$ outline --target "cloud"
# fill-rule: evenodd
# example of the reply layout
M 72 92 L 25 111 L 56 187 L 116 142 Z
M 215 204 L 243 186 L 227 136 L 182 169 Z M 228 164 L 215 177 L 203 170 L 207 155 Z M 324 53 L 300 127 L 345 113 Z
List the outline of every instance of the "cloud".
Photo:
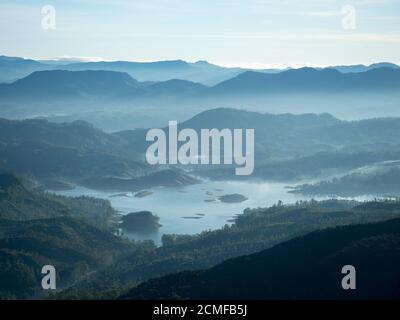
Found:
M 76 56 L 72 56 L 65 55 L 56 57 L 46 59 L 49 60 L 51 60 L 63 62 L 67 61 L 70 62 L 92 62 L 107 61 L 106 59 L 99 57 L 94 57 Z

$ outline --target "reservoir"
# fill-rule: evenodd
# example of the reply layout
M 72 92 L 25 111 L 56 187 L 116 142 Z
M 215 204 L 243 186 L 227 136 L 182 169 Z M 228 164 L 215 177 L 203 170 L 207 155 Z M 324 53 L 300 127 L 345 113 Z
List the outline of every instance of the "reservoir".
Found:
M 298 200 L 309 200 L 311 197 L 288 193 L 287 184 L 266 182 L 222 181 L 206 181 L 199 184 L 178 188 L 153 188 L 141 192 L 142 197 L 135 197 L 132 192 L 115 193 L 105 192 L 79 187 L 71 190 L 61 191 L 56 193 L 68 196 L 78 196 L 85 195 L 109 200 L 114 208 L 122 214 L 139 211 L 149 211 L 161 218 L 159 222 L 162 226 L 158 231 L 150 234 L 126 234 L 129 238 L 137 240 L 145 240 L 150 239 L 159 245 L 163 234 L 195 234 L 209 229 L 214 230 L 222 227 L 226 224 L 231 224 L 236 215 L 242 214 L 245 208 L 268 207 L 282 200 L 284 204 L 294 203 Z M 239 194 L 245 196 L 247 200 L 236 203 L 228 203 L 218 200 L 219 197 L 230 194 Z M 373 198 L 373 195 L 354 198 L 361 201 Z M 327 199 L 327 197 L 312 197 L 317 200 Z

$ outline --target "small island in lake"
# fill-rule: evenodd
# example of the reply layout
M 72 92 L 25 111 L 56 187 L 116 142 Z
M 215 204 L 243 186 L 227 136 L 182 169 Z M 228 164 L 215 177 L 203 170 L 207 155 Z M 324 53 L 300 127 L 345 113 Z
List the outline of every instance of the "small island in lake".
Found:
M 137 212 L 133 212 L 123 216 L 122 215 L 120 227 L 125 230 L 129 232 L 151 233 L 158 230 L 162 226 L 159 222 L 159 217 L 153 214 L 149 211 L 141 211 Z
M 197 219 L 195 220 L 200 219 L 203 217 L 199 216 L 184 216 L 180 218 L 185 219 Z
M 237 194 L 232 194 L 224 195 L 217 198 L 222 202 L 227 203 L 238 203 L 243 202 L 249 199 L 243 195 L 239 194 L 235 193 Z
M 135 194 L 134 196 L 138 198 L 141 198 L 149 196 L 153 194 L 153 192 L 145 190 L 141 191 L 140 191 L 136 193 Z
M 115 194 L 109 195 L 110 198 L 119 197 L 129 197 L 129 194 L 127 193 L 117 193 Z

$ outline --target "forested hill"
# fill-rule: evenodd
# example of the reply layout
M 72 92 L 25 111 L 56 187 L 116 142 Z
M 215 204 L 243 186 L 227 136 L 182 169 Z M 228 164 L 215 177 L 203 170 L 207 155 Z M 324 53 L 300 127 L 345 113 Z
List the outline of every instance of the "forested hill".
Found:
M 111 207 L 108 201 L 86 197 L 70 198 L 44 193 L 33 190 L 20 179 L 9 173 L 1 172 L 0 180 L 0 299 L 9 298 L 25 298 L 40 297 L 48 293 L 43 291 L 41 287 L 41 270 L 43 266 L 49 264 L 55 266 L 58 278 L 57 282 L 59 290 L 71 284 L 91 272 L 111 264 L 121 257 L 133 251 L 133 244 L 113 235 L 114 217 L 115 212 Z
M 286 205 L 278 204 L 271 207 L 248 210 L 242 215 L 238 216 L 236 223 L 218 230 L 205 231 L 197 235 L 163 235 L 163 246 L 151 251 L 138 251 L 115 264 L 78 283 L 72 288 L 61 293 L 60 298 L 91 298 L 95 297 L 114 298 L 116 295 L 109 295 L 103 288 L 119 287 L 121 294 L 128 288 L 150 279 L 182 271 L 208 269 L 226 260 L 268 249 L 278 244 L 314 231 L 344 225 L 382 221 L 400 217 L 400 201 L 391 201 L 359 203 L 355 201 L 328 200 L 322 201 L 299 202 L 293 205 Z M 160 288 L 160 298 L 165 293 L 164 288 Z
M 111 206 L 109 201 L 105 200 L 82 196 L 82 197 L 71 198 L 43 192 L 33 189 L 28 182 L 6 171 L 0 171 L 0 219 L 20 221 L 62 217 L 69 217 L 83 220 L 99 229 L 112 230 L 115 211 Z
M 102 131 L 83 121 L 76 121 L 69 123 L 54 123 L 39 119 L 23 120 L 14 120 L 0 119 L 0 168 L 16 172 L 24 177 L 34 181 L 43 188 L 52 190 L 72 188 L 76 185 L 81 185 L 96 189 L 132 191 L 157 186 L 178 186 L 195 183 L 197 180 L 181 171 L 163 167 L 151 166 L 144 162 L 143 155 L 139 155 L 134 146 L 121 137 Z
M 183 272 L 148 281 L 120 298 L 125 299 L 292 299 L 400 299 L 400 276 L 398 272 L 400 268 L 400 218 L 384 222 L 340 227 L 315 232 L 283 243 L 262 252 L 229 260 L 208 270 L 193 272 Z M 343 290 L 340 284 L 344 275 L 341 271 L 344 265 L 353 265 L 356 269 L 356 290 Z

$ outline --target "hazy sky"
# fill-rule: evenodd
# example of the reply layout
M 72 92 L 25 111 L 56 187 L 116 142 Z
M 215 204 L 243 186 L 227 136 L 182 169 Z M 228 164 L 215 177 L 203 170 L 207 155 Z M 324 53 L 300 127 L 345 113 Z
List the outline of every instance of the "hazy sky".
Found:
M 389 61 L 400 63 L 400 0 L 357 0 L 353 1 L 331 0 L 68 0 L 61 1 L 0 0 L 0 54 L 33 58 L 50 58 L 66 56 L 76 57 L 101 58 L 107 60 L 121 60 L 144 61 L 183 59 L 189 61 L 205 60 L 222 65 L 254 67 L 351 64 L 362 63 L 366 64 L 381 61 Z M 53 5 L 56 11 L 56 30 L 46 30 L 42 28 L 42 9 L 43 5 Z M 351 16 L 341 13 L 346 4 L 355 9 L 355 29 L 351 28 Z

